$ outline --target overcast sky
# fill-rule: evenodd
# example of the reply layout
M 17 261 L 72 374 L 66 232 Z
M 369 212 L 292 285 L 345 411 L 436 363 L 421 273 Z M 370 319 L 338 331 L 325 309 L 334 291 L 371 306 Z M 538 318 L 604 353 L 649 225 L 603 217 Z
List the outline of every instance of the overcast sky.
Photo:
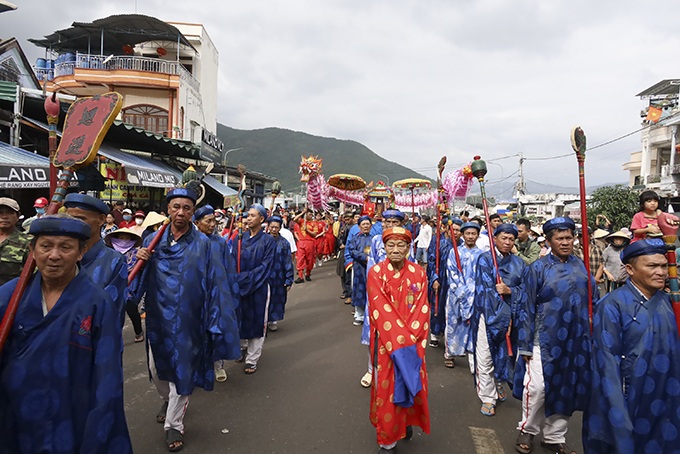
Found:
M 671 2 L 608 1 L 338 0 L 161 1 L 141 0 L 47 2 L 43 0 L 15 1 L 19 10 L 0 14 L 0 36 L 17 36 L 32 61 L 42 52 L 25 40 L 68 27 L 75 21 L 90 21 L 110 15 L 139 12 L 169 21 L 202 23 L 219 50 L 220 66 L 218 121 L 234 128 L 253 129 L 275 126 L 323 136 L 360 141 L 379 155 L 434 177 L 437 161 L 445 154 L 449 160 L 447 171 L 468 161 L 477 153 L 487 160 L 523 153 L 526 158 L 541 158 L 571 153 L 569 135 L 572 125 L 581 125 L 591 147 L 639 129 L 644 103 L 634 95 L 661 80 L 680 76 L 676 71 L 680 36 L 677 32 L 677 16 Z M 629 180 L 621 167 L 640 146 L 639 133 L 586 154 L 586 184 L 591 185 Z M 578 175 L 575 155 L 557 160 L 526 161 L 525 178 L 541 183 L 576 186 Z M 488 181 L 506 178 L 518 169 L 518 158 L 512 157 L 489 166 Z M 516 177 L 509 177 L 506 189 Z

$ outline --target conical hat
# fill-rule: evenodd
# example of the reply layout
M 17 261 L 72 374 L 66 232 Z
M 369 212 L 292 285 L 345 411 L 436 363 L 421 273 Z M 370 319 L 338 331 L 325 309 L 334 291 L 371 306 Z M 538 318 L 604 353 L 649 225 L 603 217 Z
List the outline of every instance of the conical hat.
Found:
M 115 237 L 119 234 L 125 233 L 126 234 L 132 235 L 136 238 L 136 243 L 134 247 L 138 247 L 142 245 L 143 241 L 141 236 L 133 231 L 127 228 L 121 228 L 108 233 L 104 239 L 105 244 L 111 248 L 111 238 Z
M 143 229 L 144 231 L 147 227 L 162 223 L 167 218 L 159 214 L 154 211 L 150 211 L 147 215 L 142 224 Z

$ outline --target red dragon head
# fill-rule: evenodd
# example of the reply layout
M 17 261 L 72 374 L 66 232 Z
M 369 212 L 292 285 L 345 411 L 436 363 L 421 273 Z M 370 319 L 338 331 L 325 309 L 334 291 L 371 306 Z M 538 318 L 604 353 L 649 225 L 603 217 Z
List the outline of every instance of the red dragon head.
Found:
M 302 160 L 299 169 L 299 171 L 302 175 L 300 182 L 308 182 L 310 178 L 314 177 L 320 173 L 322 168 L 322 159 L 319 159 L 318 156 L 310 156 L 306 158 L 303 156 L 301 156 Z

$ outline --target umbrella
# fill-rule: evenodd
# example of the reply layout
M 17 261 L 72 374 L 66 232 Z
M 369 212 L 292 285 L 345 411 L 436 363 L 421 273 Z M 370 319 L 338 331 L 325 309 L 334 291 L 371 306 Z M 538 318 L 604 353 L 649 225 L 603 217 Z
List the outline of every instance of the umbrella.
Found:
M 431 183 L 429 180 L 414 178 L 407 178 L 393 183 L 393 188 L 397 188 L 406 189 L 411 191 L 412 199 L 412 218 L 416 217 L 415 216 L 415 207 L 414 192 L 415 188 L 431 189 Z M 415 237 L 415 229 L 414 218 L 412 221 L 412 225 L 413 231 L 412 233 Z
M 361 177 L 353 175 L 345 174 L 337 174 L 330 177 L 328 181 L 328 184 L 336 188 L 343 190 L 357 190 L 362 189 L 366 187 L 366 183 Z

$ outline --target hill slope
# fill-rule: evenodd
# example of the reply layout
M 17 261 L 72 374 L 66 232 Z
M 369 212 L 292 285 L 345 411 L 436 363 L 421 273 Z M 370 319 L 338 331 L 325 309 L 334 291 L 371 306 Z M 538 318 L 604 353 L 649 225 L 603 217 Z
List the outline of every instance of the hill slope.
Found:
M 239 130 L 217 123 L 217 135 L 224 143 L 224 150 L 243 148 L 229 153 L 227 157 L 229 165 L 243 164 L 249 169 L 277 178 L 281 183 L 284 191 L 298 192 L 301 185 L 298 170 L 302 156 L 314 155 L 323 159 L 322 173 L 327 178 L 336 173 L 347 173 L 360 176 L 368 183 L 386 179 L 378 173 L 387 175 L 391 184 L 396 180 L 413 177 L 427 178 L 395 162 L 382 158 L 365 146 L 355 141 L 321 137 L 279 128 L 269 128 L 254 130 Z

